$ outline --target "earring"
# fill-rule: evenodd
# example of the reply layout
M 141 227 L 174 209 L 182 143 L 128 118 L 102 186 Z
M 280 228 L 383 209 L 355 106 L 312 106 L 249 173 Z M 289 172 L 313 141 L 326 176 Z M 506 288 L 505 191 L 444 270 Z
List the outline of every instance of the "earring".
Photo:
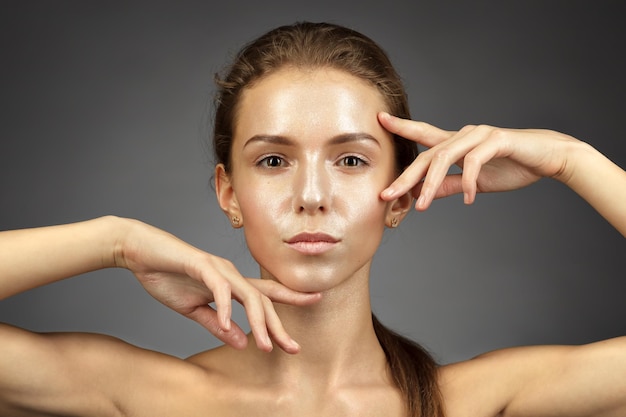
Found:
M 391 223 L 391 227 L 394 228 L 398 226 L 398 220 L 395 216 L 393 219 L 392 217 Z
M 231 221 L 234 227 L 239 227 L 240 223 L 240 218 L 235 216 L 233 217 L 232 217 Z

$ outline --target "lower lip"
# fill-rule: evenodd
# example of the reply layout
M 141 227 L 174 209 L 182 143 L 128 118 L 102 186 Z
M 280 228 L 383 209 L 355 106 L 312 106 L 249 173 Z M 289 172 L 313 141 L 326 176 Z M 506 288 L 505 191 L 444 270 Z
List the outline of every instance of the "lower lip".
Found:
M 288 243 L 289 247 L 303 254 L 310 255 L 315 255 L 324 253 L 328 251 L 333 248 L 336 244 L 336 242 L 318 241 L 300 241 L 298 242 Z

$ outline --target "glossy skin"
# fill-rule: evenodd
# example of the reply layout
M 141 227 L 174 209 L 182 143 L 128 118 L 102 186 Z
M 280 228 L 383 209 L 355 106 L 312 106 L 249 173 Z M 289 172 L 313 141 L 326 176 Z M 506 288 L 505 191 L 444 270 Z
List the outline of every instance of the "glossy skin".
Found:
M 248 247 L 261 267 L 261 276 L 266 279 L 274 279 L 295 290 L 306 292 L 324 291 L 337 287 L 345 280 L 357 275 L 363 280 L 367 279 L 371 260 L 380 242 L 385 226 L 408 210 L 406 197 L 403 206 L 381 200 L 380 193 L 393 181 L 396 172 L 391 135 L 377 122 L 376 114 L 385 109 L 385 104 L 378 91 L 357 78 L 336 70 L 324 70 L 304 72 L 286 69 L 271 75 L 244 94 L 240 104 L 232 152 L 232 172 L 228 176 L 220 165 L 217 170 L 217 190 L 221 205 L 230 217 L 239 217 L 242 221 Z
M 470 126 L 453 133 L 424 123 L 397 119 L 384 113 L 385 106 L 376 89 L 351 76 L 333 70 L 297 71 L 285 69 L 255 84 L 243 95 L 235 137 L 232 172 L 216 167 L 216 189 L 220 204 L 229 218 L 238 217 L 254 257 L 262 264 L 262 280 L 243 278 L 230 262 L 203 252 L 166 233 L 138 221 L 108 217 L 70 225 L 0 233 L 0 298 L 84 272 L 110 267 L 128 268 L 154 298 L 206 327 L 227 345 L 184 360 L 141 349 L 106 336 L 78 334 L 39 335 L 0 324 L 0 415 L 23 416 L 59 415 L 126 416 L 403 416 L 403 404 L 386 371 L 385 357 L 372 330 L 368 289 L 369 266 L 385 225 L 403 217 L 411 205 L 410 193 L 417 199 L 417 210 L 426 210 L 434 199 L 461 192 L 470 204 L 479 192 L 505 191 L 525 186 L 542 177 L 554 177 L 577 192 L 626 236 L 626 173 L 587 144 L 553 131 L 500 129 L 488 126 Z M 582 416 L 617 417 L 626 415 L 626 338 L 620 338 L 578 347 L 552 346 L 506 349 L 440 368 L 439 380 L 448 417 L 535 416 Z M 396 181 L 389 131 L 429 146 Z M 253 332 L 247 337 L 230 318 L 231 298 L 243 303 Z M 447 176 L 448 167 L 455 162 L 464 168 L 461 176 Z M 206 304 L 215 302 L 216 311 Z

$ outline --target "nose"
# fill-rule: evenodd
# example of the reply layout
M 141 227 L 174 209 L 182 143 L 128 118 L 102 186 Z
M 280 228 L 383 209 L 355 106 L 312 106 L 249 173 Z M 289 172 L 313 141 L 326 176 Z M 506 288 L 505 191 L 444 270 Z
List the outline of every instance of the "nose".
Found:
M 294 183 L 294 210 L 299 213 L 306 213 L 313 214 L 319 212 L 321 213 L 327 211 L 329 207 L 331 190 L 331 181 L 330 176 L 323 163 L 313 161 L 303 164 L 297 169 L 296 176 Z

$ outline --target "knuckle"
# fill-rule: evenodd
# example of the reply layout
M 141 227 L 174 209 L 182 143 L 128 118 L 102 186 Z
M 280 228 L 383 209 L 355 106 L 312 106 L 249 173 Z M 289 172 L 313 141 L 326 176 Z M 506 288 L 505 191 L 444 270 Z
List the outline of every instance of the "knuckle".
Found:
M 251 291 L 246 292 L 246 293 L 243 297 L 243 302 L 246 306 L 247 307 L 255 306 L 259 306 L 263 304 L 262 297 L 265 297 L 264 294 L 253 288 L 252 287 Z
M 229 270 L 236 270 L 236 268 L 235 266 L 230 260 L 221 258 L 222 263 L 225 268 Z
M 442 162 L 446 162 L 450 161 L 451 157 L 450 151 L 447 147 L 443 147 L 436 150 L 433 155 L 434 160 Z
M 507 140 L 507 135 L 505 130 L 497 128 L 493 128 L 490 133 L 489 138 L 494 141 L 500 144 L 504 144 Z
M 429 126 L 427 123 L 420 121 L 412 121 L 411 125 L 412 131 L 415 134 L 422 134 L 426 131 Z
M 480 134 L 488 140 L 493 141 L 491 140 L 501 141 L 504 137 L 504 132 L 502 129 L 492 126 L 483 124 L 478 126 L 476 128 Z
M 459 131 L 459 133 L 464 134 L 466 134 L 474 130 L 478 126 L 474 125 L 464 125 Z
M 273 303 L 272 301 L 267 295 L 261 294 L 261 300 L 262 304 L 266 307 L 273 307 Z
M 441 191 L 446 195 L 451 194 L 454 192 L 454 188 L 451 184 L 443 182 L 441 186 Z
M 475 153 L 471 152 L 464 157 L 464 163 L 467 167 L 467 165 L 473 166 L 480 165 L 481 161 L 479 157 L 475 154 Z
M 230 267 L 234 266 L 230 260 L 208 253 L 204 252 L 200 252 L 198 256 L 201 263 L 206 265 L 210 265 L 215 268 L 226 266 L 226 267 Z
M 493 128 L 492 126 L 484 124 L 480 124 L 476 126 L 475 129 L 483 133 L 489 133 Z
M 232 291 L 232 287 L 231 283 L 227 280 L 223 278 L 221 278 L 220 286 L 223 291 L 226 292 L 230 293 Z
M 475 182 L 473 178 L 469 176 L 465 175 L 464 175 L 461 180 L 461 184 L 463 189 L 467 189 L 465 190 L 472 188 Z
M 210 274 L 204 281 L 207 286 L 210 286 L 214 288 L 223 288 L 227 285 L 230 285 L 228 281 L 222 276 L 218 274 L 213 273 L 215 274 Z

